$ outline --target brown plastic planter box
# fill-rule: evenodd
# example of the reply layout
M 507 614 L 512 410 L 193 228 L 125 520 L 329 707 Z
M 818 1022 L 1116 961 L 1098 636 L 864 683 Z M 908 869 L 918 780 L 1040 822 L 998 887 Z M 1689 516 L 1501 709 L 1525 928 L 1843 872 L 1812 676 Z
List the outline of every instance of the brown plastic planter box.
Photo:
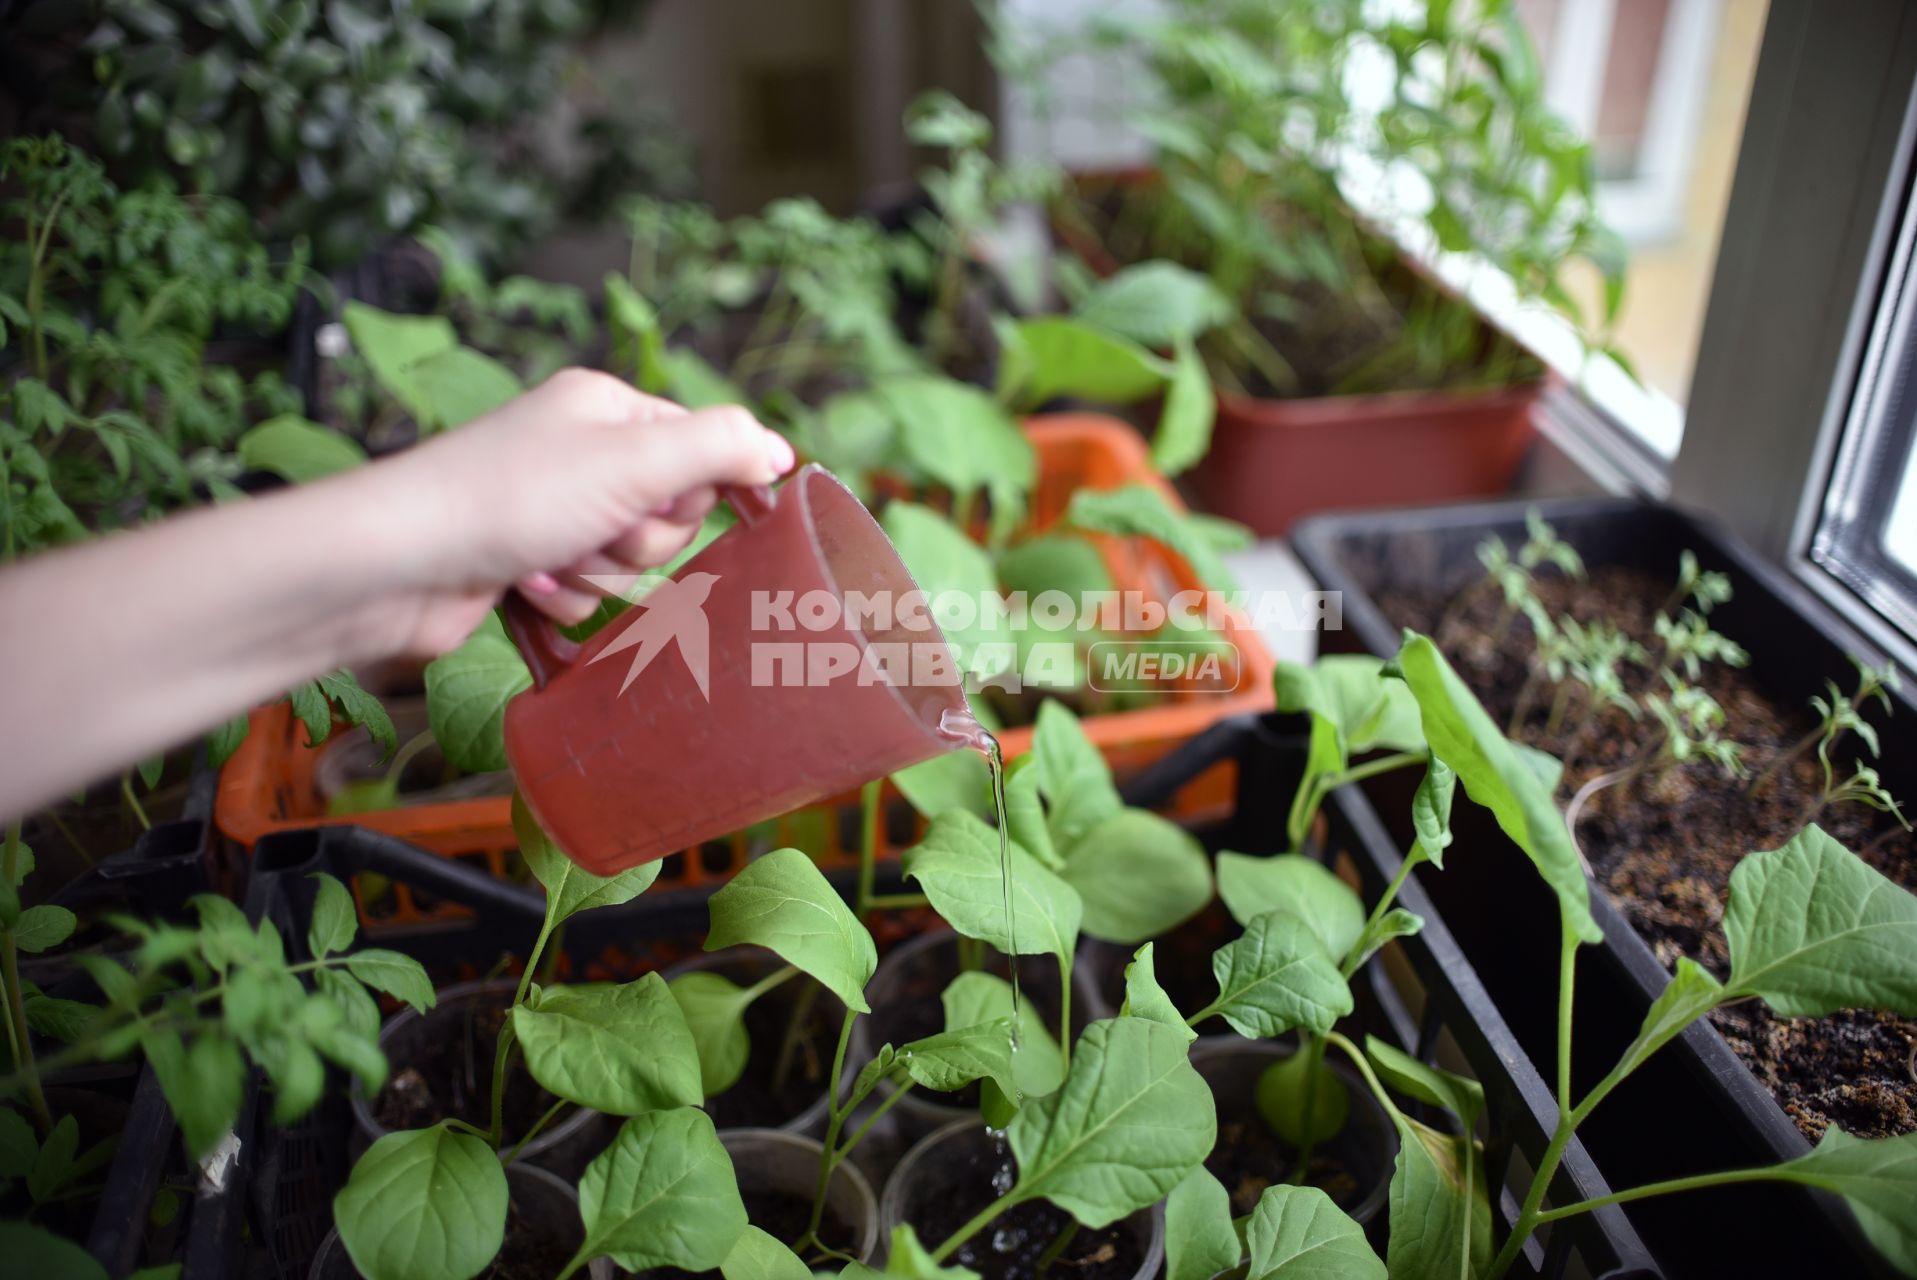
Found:
M 330 818 L 318 776 L 325 749 L 306 748 L 304 728 L 284 702 L 254 711 L 247 738 L 222 771 L 213 815 L 222 834 L 250 849 L 262 836 L 325 824 L 352 824 L 393 835 L 440 855 L 478 863 L 497 876 L 509 876 L 517 844 L 510 823 L 510 800 L 499 796 L 416 805 Z M 1230 692 L 1174 687 L 1157 707 L 1087 717 L 1084 728 L 1121 778 L 1140 770 L 1219 719 L 1270 707 L 1273 660 L 1248 620 L 1234 614 L 1226 634 L 1239 653 Z M 1032 528 L 1042 530 L 1061 518 L 1073 492 L 1142 483 L 1156 488 L 1176 507 L 1184 504 L 1150 468 L 1145 444 L 1127 424 L 1101 415 L 1063 414 L 1031 418 L 1025 427 L 1040 456 L 1040 476 L 1032 500 Z M 803 844 L 827 870 L 855 867 L 858 847 L 857 795 L 847 795 L 778 820 L 771 844 Z M 1100 536 L 1096 539 L 1118 586 L 1160 600 L 1203 585 L 1187 563 L 1157 544 L 1137 539 Z M 716 887 L 750 859 L 755 848 L 745 832 L 667 858 L 659 883 L 675 888 Z M 1215 816 L 1230 804 L 1234 782 L 1230 762 L 1181 791 L 1167 812 L 1185 821 Z M 367 927 L 376 929 L 467 912 L 462 908 L 416 901 L 406 885 L 394 883 Z M 884 853 L 890 857 L 917 835 L 909 812 L 888 787 L 881 837 Z M 1033 730 L 1024 726 L 999 735 L 1007 759 L 1030 750 Z
M 1441 391 L 1269 400 L 1220 393 L 1211 448 L 1188 478 L 1192 492 L 1203 508 L 1249 525 L 1262 537 L 1282 536 L 1301 516 L 1327 510 L 1419 504 L 1507 493 L 1536 436 L 1531 411 L 1544 386 L 1542 380 L 1488 391 Z

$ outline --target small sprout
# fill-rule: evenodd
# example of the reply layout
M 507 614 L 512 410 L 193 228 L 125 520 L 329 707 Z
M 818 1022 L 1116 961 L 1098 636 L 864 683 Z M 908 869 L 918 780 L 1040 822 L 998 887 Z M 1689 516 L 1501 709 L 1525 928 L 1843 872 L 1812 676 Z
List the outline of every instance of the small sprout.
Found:
M 1653 626 L 1662 645 L 1663 669 L 1666 675 L 1676 666 L 1681 664 L 1688 679 L 1697 679 L 1705 662 L 1720 662 L 1739 669 L 1748 665 L 1750 656 L 1741 646 L 1711 629 L 1703 615 L 1685 608 L 1674 622 L 1665 614 L 1659 614 Z
M 1568 577 L 1582 579 L 1585 575 L 1585 567 L 1578 552 L 1560 538 L 1553 526 L 1544 520 L 1536 508 L 1532 507 L 1526 512 L 1527 541 L 1519 551 L 1518 562 L 1526 571 L 1548 564 L 1554 566 Z
M 1688 600 L 1694 600 L 1698 613 L 1707 614 L 1718 604 L 1725 603 L 1732 599 L 1733 589 L 1728 575 L 1718 571 L 1703 571 L 1693 551 L 1687 549 L 1681 552 L 1679 578 L 1671 594 L 1660 611 L 1667 615 Z
M 1863 717 L 1864 707 L 1873 700 L 1881 704 L 1888 716 L 1895 708 L 1889 692 L 1900 691 L 1900 678 L 1893 662 L 1876 669 L 1853 655 L 1849 658 L 1858 673 L 1857 689 L 1847 697 L 1833 681 L 1825 682 L 1829 698 L 1814 696 L 1809 700 L 1821 719 L 1818 726 L 1775 757 L 1748 789 L 1753 794 L 1790 764 L 1814 746 L 1824 769 L 1828 791 L 1833 770 L 1831 754 L 1846 732 L 1855 732 L 1862 739 L 1873 758 L 1879 755 L 1880 748 L 1876 730 Z
M 1907 831 L 1912 829 L 1912 824 L 1904 815 L 1897 801 L 1882 784 L 1879 774 L 1874 768 L 1858 763 L 1852 776 L 1841 781 L 1836 781 L 1830 765 L 1825 763 L 1825 786 L 1809 816 L 1813 818 L 1828 805 L 1850 802 L 1858 803 L 1892 816 Z
M 1700 761 L 1714 763 L 1728 776 L 1743 777 L 1742 746 L 1720 736 L 1727 717 L 1722 706 L 1705 690 L 1685 682 L 1667 671 L 1665 677 L 1669 690 L 1668 696 L 1655 693 L 1646 696 L 1644 704 L 1661 726 L 1664 734 L 1657 747 L 1656 758 L 1674 766 Z

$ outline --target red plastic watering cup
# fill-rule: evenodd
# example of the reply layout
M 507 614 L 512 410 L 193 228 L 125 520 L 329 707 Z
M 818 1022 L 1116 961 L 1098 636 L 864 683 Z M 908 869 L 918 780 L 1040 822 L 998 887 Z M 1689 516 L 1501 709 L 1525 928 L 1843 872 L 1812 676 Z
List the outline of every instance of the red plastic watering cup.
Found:
M 794 810 L 966 743 L 965 737 L 940 726 L 971 719 L 953 656 L 896 550 L 858 499 L 831 473 L 809 464 L 780 489 L 724 490 L 740 521 L 580 646 L 514 593 L 507 596 L 507 628 L 531 670 L 534 686 L 508 703 L 503 724 L 506 749 L 521 795 L 545 831 L 583 868 L 605 876 Z

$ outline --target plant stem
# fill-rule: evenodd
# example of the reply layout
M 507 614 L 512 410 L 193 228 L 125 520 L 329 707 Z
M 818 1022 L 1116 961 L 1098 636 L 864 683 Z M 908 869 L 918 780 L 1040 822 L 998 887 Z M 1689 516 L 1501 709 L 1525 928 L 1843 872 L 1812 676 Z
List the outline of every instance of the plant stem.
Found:
M 1795 1181 L 1787 1175 L 1780 1175 L 1775 1167 L 1759 1167 L 1695 1175 L 1647 1184 L 1553 1209 L 1541 1211 L 1535 1219 L 1540 1225 L 1609 1206 L 1662 1195 L 1734 1183 L 1765 1180 Z
M 512 1165 L 526 1145 L 553 1119 L 562 1108 L 570 1104 L 564 1099 L 558 1099 L 553 1105 L 527 1132 L 502 1160 L 502 1165 L 508 1166 Z
M 1426 752 L 1394 752 L 1333 773 L 1322 774 L 1307 784 L 1308 802 L 1301 806 L 1294 806 L 1287 833 L 1292 852 L 1301 849 L 1312 822 L 1326 797 L 1339 787 L 1411 765 L 1425 763 L 1428 759 Z
M 0 929 L 0 976 L 4 977 L 5 988 L 7 1037 L 17 1075 L 23 1080 L 34 1116 L 42 1137 L 51 1133 L 53 1124 L 41 1085 L 38 1069 L 34 1059 L 24 1004 L 24 994 L 18 974 L 17 950 L 12 927 Z M 22 824 L 16 820 L 7 826 L 3 853 L 0 857 L 0 874 L 11 891 L 16 892 L 20 877 L 18 869 Z
M 1412 872 L 1416 867 L 1429 860 L 1420 841 L 1414 841 L 1400 867 L 1375 905 L 1367 920 L 1364 932 L 1369 932 L 1387 913 Z M 1354 975 L 1361 962 L 1355 948 L 1352 953 L 1347 955 L 1341 965 L 1341 974 L 1348 980 Z
M 822 985 L 815 981 L 807 983 L 793 1006 L 775 1063 L 772 1088 L 775 1094 L 782 1091 L 798 1049 L 802 1031 L 816 1003 Z
M 1557 1099 L 1561 1114 L 1569 1115 L 1572 1110 L 1572 1016 L 1574 997 L 1576 955 L 1580 943 L 1567 918 L 1561 921 L 1561 941 L 1557 1033 Z
M 1078 1233 L 1080 1225 L 1075 1218 L 1069 1220 L 1036 1262 L 1036 1274 L 1040 1277 L 1045 1276 L 1050 1268 L 1070 1245 Z
M 1295 1166 L 1288 1181 L 1292 1185 L 1304 1186 L 1316 1144 L 1312 1135 L 1317 1099 L 1319 1075 L 1322 1071 L 1326 1043 L 1324 1039 L 1300 1027 L 1300 1051 L 1308 1054 L 1308 1065 L 1302 1114 L 1303 1141 L 1300 1143 Z
M 1063 1068 L 1069 1072 L 1072 1045 L 1071 1026 L 1072 966 L 1069 952 L 1059 957 L 1060 980 L 1061 984 L 1059 1038 Z M 1011 956 L 1010 963 L 1015 967 L 1018 962 L 1018 956 Z M 1017 1037 L 1017 1028 L 1014 1024 L 1012 1036 Z
M 896 1085 L 892 1093 L 874 1109 L 873 1113 L 846 1141 L 834 1157 L 835 1164 L 847 1158 L 870 1131 L 913 1087 L 915 1082 L 907 1080 Z M 848 1106 L 848 1110 L 856 1109 L 856 1101 Z
M 1754 796 L 1783 769 L 1813 747 L 1824 732 L 1824 727 L 1821 723 L 1817 728 L 1801 737 L 1773 758 L 1762 772 L 1758 774 L 1746 788 L 1746 796 Z
M 932 1253 L 932 1262 L 941 1264 L 960 1246 L 1002 1214 L 1024 1201 L 1019 1188 L 1015 1185 L 1012 1190 L 986 1206 L 956 1231 Z
M 122 773 L 120 780 L 120 790 L 125 802 L 143 830 L 151 830 L 152 824 L 136 796 L 132 786 L 133 772 L 129 770 Z
M 815 1238 L 822 1219 L 828 1185 L 837 1165 L 835 1150 L 840 1132 L 848 1113 L 856 1103 L 852 1101 L 842 1105 L 840 1092 L 848 1043 L 857 1013 L 847 1007 L 834 1055 L 829 1092 L 829 1121 L 820 1162 L 820 1169 L 810 1220 L 802 1240 Z
M 862 919 L 873 907 L 881 798 L 883 786 L 883 779 L 867 782 L 861 789 L 861 837 L 860 862 L 855 905 L 857 915 Z
M 491 1091 L 489 1136 L 494 1148 L 503 1141 L 503 1098 L 510 1051 L 514 1041 L 510 1009 L 523 1003 L 543 951 L 557 924 L 554 914 L 554 903 L 549 899 L 546 915 L 526 962 L 506 1018 L 497 1037 Z
M 927 906 L 929 901 L 924 894 L 904 893 L 891 895 L 871 895 L 866 904 L 868 910 L 909 909 Z

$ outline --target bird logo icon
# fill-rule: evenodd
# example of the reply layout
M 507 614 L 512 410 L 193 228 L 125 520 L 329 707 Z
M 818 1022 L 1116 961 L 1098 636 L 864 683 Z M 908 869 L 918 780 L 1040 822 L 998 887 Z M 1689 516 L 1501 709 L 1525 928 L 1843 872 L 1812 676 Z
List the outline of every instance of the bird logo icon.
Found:
M 588 575 L 585 580 L 633 602 L 632 616 L 616 637 L 589 660 L 588 665 L 629 649 L 635 650 L 619 692 L 624 693 L 661 652 L 676 646 L 703 697 L 709 702 L 709 630 L 704 605 L 719 575 L 706 572 L 691 572 L 678 579 L 649 575 L 622 577 Z M 647 587 L 641 595 L 632 594 L 636 586 Z

